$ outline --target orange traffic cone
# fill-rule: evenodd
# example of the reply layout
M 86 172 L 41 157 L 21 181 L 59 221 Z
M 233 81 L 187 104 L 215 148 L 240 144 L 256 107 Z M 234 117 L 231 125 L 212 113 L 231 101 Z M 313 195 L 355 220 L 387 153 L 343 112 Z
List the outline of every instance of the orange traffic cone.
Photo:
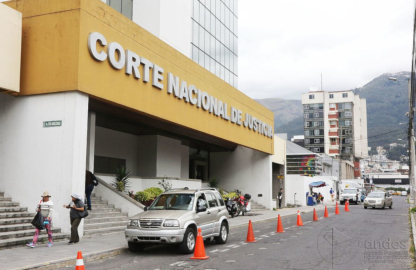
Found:
M 206 256 L 204 245 L 204 243 L 202 235 L 201 228 L 198 228 L 198 232 L 196 242 L 194 253 L 194 256 L 190 259 L 204 260 L 209 258 L 209 256 Z
M 349 212 L 350 211 L 349 208 L 349 201 L 346 201 L 345 206 L 345 212 Z
M 324 217 L 327 218 L 329 217 L 328 213 L 327 206 L 325 206 L 325 210 Z
M 78 251 L 77 257 L 75 270 L 85 270 L 84 263 L 82 255 L 82 252 L 80 251 Z
M 276 234 L 277 233 L 282 233 L 284 232 L 282 223 L 281 218 L 279 213 L 278 217 L 278 221 Z
M 297 226 L 303 226 L 303 224 L 299 210 L 298 209 L 297 220 Z
M 251 220 L 249 220 L 249 224 L 248 229 L 247 238 L 245 242 L 249 243 L 252 242 L 256 242 L 254 235 L 252 224 Z
M 335 214 L 338 215 L 340 214 L 338 206 L 338 203 L 336 202 Z
M 314 207 L 313 220 L 314 221 L 318 221 L 319 220 L 315 209 Z

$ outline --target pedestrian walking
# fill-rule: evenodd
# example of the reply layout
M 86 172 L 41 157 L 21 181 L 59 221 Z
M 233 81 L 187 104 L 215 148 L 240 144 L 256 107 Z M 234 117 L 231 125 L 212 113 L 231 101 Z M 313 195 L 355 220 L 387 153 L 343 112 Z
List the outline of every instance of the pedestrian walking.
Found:
M 97 181 L 93 173 L 87 170 L 86 169 L 85 182 L 85 190 L 87 202 L 87 206 L 88 210 L 92 210 L 91 203 L 91 195 L 95 186 L 96 186 Z
M 64 205 L 65 208 L 71 209 L 70 212 L 71 234 L 70 240 L 67 244 L 74 244 L 79 242 L 78 228 L 82 218 L 81 213 L 84 212 L 85 208 L 82 197 L 77 193 L 73 193 L 71 196 L 72 200 L 68 205 Z
M 331 187 L 330 192 L 330 194 L 332 202 L 334 201 L 334 191 Z
M 283 188 L 280 188 L 280 191 L 278 193 L 279 207 L 279 209 L 283 208 L 281 207 L 283 192 Z
M 48 235 L 48 242 L 47 247 L 52 247 L 53 243 L 52 231 L 51 228 L 52 222 L 53 202 L 49 199 L 51 198 L 50 194 L 46 191 L 42 194 L 42 198 L 38 205 L 36 209 L 36 212 L 40 212 L 44 220 L 43 224 L 44 224 L 46 230 Z M 38 240 L 39 235 L 41 231 L 40 229 L 36 228 L 36 229 L 32 242 L 27 244 L 28 247 L 33 248 L 35 247 Z

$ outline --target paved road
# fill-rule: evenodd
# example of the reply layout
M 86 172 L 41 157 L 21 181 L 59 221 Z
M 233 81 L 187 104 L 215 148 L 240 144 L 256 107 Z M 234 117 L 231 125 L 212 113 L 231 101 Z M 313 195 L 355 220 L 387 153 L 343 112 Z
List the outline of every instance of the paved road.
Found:
M 244 243 L 247 233 L 247 228 L 237 228 L 232 230 L 227 245 L 219 245 L 209 242 L 205 244 L 206 252 L 210 259 L 203 261 L 190 260 L 191 256 L 178 254 L 176 248 L 172 246 L 158 246 L 150 248 L 141 253 L 134 253 L 128 252 L 119 256 L 87 264 L 87 270 L 96 269 L 205 269 L 314 269 L 412 269 L 412 261 L 409 254 L 410 236 L 407 211 L 409 206 L 406 202 L 404 197 L 394 197 L 393 209 L 363 209 L 362 205 L 350 205 L 350 213 L 345 213 L 341 206 L 341 215 L 332 215 L 328 218 L 321 219 L 317 222 L 312 222 L 312 212 L 302 216 L 305 227 L 296 227 L 296 216 L 283 218 L 285 233 L 275 234 L 276 222 L 266 222 L 253 224 L 257 243 Z M 320 211 L 317 216 L 322 217 L 324 213 Z

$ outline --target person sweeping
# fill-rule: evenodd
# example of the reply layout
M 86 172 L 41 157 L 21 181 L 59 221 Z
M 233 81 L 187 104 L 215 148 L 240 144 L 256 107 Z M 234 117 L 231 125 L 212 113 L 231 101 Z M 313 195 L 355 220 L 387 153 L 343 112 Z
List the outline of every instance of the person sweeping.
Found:
M 42 197 L 42 199 L 36 209 L 37 212 L 41 211 L 40 212 L 44 220 L 44 222 L 43 223 L 48 235 L 48 242 L 46 246 L 48 247 L 52 247 L 53 240 L 51 227 L 52 223 L 53 202 L 50 200 L 51 196 L 50 195 L 46 190 L 41 197 Z M 36 228 L 35 234 L 33 239 L 32 242 L 25 245 L 31 248 L 35 248 L 39 235 L 41 231 L 40 229 Z

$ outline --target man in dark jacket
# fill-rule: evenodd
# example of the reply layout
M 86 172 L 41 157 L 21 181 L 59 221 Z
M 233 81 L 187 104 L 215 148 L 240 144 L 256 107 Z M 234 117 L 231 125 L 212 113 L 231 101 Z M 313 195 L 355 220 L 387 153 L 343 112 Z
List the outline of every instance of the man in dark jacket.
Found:
M 87 204 L 88 210 L 91 210 L 91 195 L 93 191 L 94 187 L 94 181 L 95 177 L 90 171 L 86 170 L 85 181 L 85 191 L 87 200 Z

